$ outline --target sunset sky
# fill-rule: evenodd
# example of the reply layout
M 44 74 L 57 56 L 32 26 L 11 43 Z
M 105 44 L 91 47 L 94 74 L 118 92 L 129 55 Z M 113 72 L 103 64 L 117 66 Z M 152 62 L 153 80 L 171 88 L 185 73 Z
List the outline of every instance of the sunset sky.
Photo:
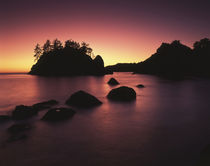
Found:
M 199 1 L 185 0 L 168 1 L 160 0 L 70 0 L 7 0 L 1 1 L 0 8 L 0 72 L 28 72 L 34 63 L 33 52 L 36 43 L 42 44 L 48 39 L 53 40 L 57 38 L 63 42 L 68 39 L 73 39 L 79 42 L 86 41 L 93 49 L 95 55 L 102 55 L 106 66 L 120 62 L 138 62 L 144 60 L 153 54 L 162 42 L 170 42 L 176 39 L 181 40 L 182 43 L 192 46 L 193 42 L 205 37 L 210 37 L 210 1 L 198 0 Z

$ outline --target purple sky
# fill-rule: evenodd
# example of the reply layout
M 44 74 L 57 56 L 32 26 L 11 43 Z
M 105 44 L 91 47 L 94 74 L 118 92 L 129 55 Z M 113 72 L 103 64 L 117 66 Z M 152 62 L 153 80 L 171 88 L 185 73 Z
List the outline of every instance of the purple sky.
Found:
M 199 0 L 195 1 L 185 0 L 168 1 L 160 0 L 101 0 L 47 0 L 39 0 L 35 1 L 31 0 L 7 0 L 1 1 L 0 10 L 0 71 L 11 71 L 20 69 L 25 71 L 29 69 L 33 62 L 32 58 L 34 45 L 38 42 L 42 44 L 47 39 L 51 39 L 58 38 L 62 40 L 66 40 L 72 38 L 78 41 L 87 41 L 93 48 L 96 54 L 101 54 L 105 61 L 105 65 L 113 64 L 119 62 L 137 62 L 145 59 L 153 53 L 162 42 L 171 42 L 172 40 L 179 39 L 185 44 L 192 46 L 193 42 L 205 37 L 210 37 L 210 1 Z M 24 62 L 20 62 L 16 59 L 22 59 Z

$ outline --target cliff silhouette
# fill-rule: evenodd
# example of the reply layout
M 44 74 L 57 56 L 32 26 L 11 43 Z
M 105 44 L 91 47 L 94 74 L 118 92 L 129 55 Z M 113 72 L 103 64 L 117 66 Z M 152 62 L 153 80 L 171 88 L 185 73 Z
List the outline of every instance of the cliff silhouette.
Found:
M 180 41 L 176 40 L 171 43 L 162 43 L 162 44 L 157 50 L 157 52 L 143 62 L 138 63 L 136 69 L 136 73 L 152 74 L 161 75 L 167 75 L 165 76 L 172 75 L 180 75 L 180 76 L 193 73 L 195 57 L 193 55 L 193 50 L 190 48 L 180 43 Z
M 72 40 L 68 40 L 66 41 L 64 46 L 62 46 L 62 44 L 59 40 L 55 39 L 52 44 L 48 39 L 46 42 L 42 47 L 38 44 L 36 46 L 34 50 L 35 54 L 34 56 L 35 58 L 36 64 L 33 65 L 29 74 L 35 75 L 50 76 L 63 76 L 86 75 L 105 75 L 104 61 L 100 55 L 97 55 L 95 58 L 93 55 L 92 50 L 87 43 L 83 42 L 81 44 L 77 42 Z
M 193 48 L 191 48 L 183 44 L 179 40 L 175 40 L 170 43 L 162 43 L 161 45 L 153 55 L 144 61 L 136 64 L 118 64 L 111 66 L 106 67 L 110 70 L 118 72 L 122 72 L 126 71 L 143 74 L 151 74 L 163 76 L 168 76 L 172 77 L 176 76 L 180 77 L 185 76 L 195 76 L 210 77 L 210 41 L 207 37 L 194 43 Z

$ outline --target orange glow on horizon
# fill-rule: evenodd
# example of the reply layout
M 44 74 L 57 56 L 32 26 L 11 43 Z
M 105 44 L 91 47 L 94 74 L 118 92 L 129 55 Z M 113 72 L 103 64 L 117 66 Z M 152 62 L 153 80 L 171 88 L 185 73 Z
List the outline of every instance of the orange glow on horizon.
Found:
M 2 42 L 3 48 L 1 48 L 0 57 L 0 73 L 7 72 L 29 72 L 31 67 L 34 63 L 33 51 L 36 44 L 39 43 L 42 45 L 48 38 L 52 41 L 56 38 L 60 39 L 64 44 L 65 40 L 72 39 L 79 42 L 85 41 L 85 42 L 89 43 L 92 48 L 95 55 L 101 55 L 104 60 L 105 66 L 109 65 L 113 65 L 117 63 L 133 63 L 142 61 L 146 59 L 153 54 L 163 41 L 166 42 L 170 42 L 175 39 L 175 36 L 181 36 L 175 34 L 167 36 L 166 32 L 158 33 L 155 30 L 152 34 L 147 28 L 148 27 L 142 25 L 141 30 L 137 27 L 132 26 L 132 24 L 124 25 L 114 23 L 109 25 L 109 28 L 107 28 L 107 23 L 99 24 L 96 22 L 91 22 L 91 27 L 89 28 L 84 27 L 85 22 L 78 22 L 76 26 L 61 21 L 58 25 L 51 26 L 51 23 L 41 24 L 28 24 L 25 29 L 21 26 L 16 26 L 16 31 L 8 30 L 8 33 L 3 35 Z
M 138 48 L 138 42 L 134 42 L 137 46 L 133 45 L 131 40 L 122 35 L 122 33 L 115 30 L 114 29 L 107 32 L 103 31 L 98 32 L 93 30 L 88 32 L 89 33 L 82 31 L 84 30 L 76 29 L 75 28 L 74 33 L 72 36 L 71 32 L 67 33 L 70 30 L 64 29 L 59 29 L 55 30 L 53 29 L 45 35 L 45 33 L 40 33 L 40 31 L 46 31 L 46 30 L 28 31 L 21 31 L 17 34 L 12 34 L 11 37 L 5 39 L 5 44 L 3 45 L 3 49 L 1 49 L 0 60 L 1 58 L 0 65 L 0 73 L 7 72 L 29 72 L 31 67 L 34 63 L 33 50 L 37 42 L 42 45 L 49 38 L 52 42 L 56 37 L 64 43 L 66 39 L 67 40 L 71 38 L 76 41 L 80 42 L 84 41 L 90 44 L 93 49 L 95 55 L 101 55 L 104 60 L 105 66 L 109 65 L 113 65 L 117 63 L 129 63 L 138 62 L 145 59 L 147 53 L 141 52 L 141 47 Z M 104 35 L 98 35 L 102 33 Z M 61 31 L 63 33 L 58 33 Z

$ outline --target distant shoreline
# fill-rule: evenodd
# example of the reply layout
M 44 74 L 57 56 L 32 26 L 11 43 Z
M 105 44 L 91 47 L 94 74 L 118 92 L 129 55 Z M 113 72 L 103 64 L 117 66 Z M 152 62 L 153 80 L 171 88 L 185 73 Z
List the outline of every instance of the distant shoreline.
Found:
M 7 75 L 12 74 L 10 75 L 15 74 L 29 74 L 27 72 L 23 73 L 25 72 L 19 72 L 17 73 L 0 73 L 0 75 Z

